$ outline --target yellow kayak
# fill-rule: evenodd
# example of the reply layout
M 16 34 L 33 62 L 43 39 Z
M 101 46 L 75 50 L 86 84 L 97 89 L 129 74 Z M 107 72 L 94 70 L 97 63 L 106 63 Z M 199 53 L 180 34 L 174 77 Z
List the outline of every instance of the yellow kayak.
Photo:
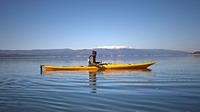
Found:
M 85 71 L 91 72 L 89 71 L 93 72 L 97 71 L 110 70 L 115 70 L 120 69 L 120 70 L 124 69 L 128 70 L 126 69 L 146 69 L 150 66 L 156 63 L 154 62 L 146 62 L 144 63 L 140 63 L 124 64 L 102 64 L 98 66 L 55 66 L 45 65 L 41 65 L 41 71 L 45 70 L 48 71 L 57 71 L 61 70 L 68 71 L 76 71 L 78 72 L 83 71 L 87 72 Z
M 75 70 L 77 71 L 73 70 L 47 70 L 41 71 L 41 74 L 45 74 L 48 75 L 54 73 L 59 73 L 62 72 L 60 73 L 69 72 L 84 72 L 95 73 L 100 72 L 98 73 L 109 74 L 110 75 L 112 73 L 117 73 L 132 72 L 149 72 L 152 70 L 150 69 L 106 69 L 104 70 L 98 70 L 100 71 L 94 70 Z

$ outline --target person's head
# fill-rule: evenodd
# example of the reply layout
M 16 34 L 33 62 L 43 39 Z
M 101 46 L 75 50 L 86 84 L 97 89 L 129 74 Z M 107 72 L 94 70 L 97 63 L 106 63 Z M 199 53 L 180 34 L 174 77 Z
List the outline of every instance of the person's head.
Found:
M 92 55 L 96 55 L 97 53 L 94 49 L 92 52 Z

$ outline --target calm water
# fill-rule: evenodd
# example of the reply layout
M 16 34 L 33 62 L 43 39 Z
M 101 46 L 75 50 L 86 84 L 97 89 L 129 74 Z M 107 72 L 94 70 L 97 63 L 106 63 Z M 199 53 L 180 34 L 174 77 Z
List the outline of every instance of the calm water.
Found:
M 47 75 L 41 75 L 40 72 L 39 65 L 43 64 L 58 65 L 85 65 L 86 61 L 79 60 L 77 61 L 70 61 L 65 59 L 49 58 L 48 59 L 34 58 L 23 59 L 18 58 L 6 59 L 0 59 L 0 112 L 79 112 L 77 111 L 86 112 L 152 112 L 200 112 L 200 57 L 190 56 L 184 57 L 156 57 L 150 58 L 146 57 L 142 58 L 135 58 L 132 60 L 107 60 L 110 62 L 132 63 L 136 62 L 155 61 L 158 63 L 150 68 L 153 70 L 150 72 L 134 72 L 100 73 L 92 74 L 94 73 L 70 73 L 65 72 L 51 73 Z

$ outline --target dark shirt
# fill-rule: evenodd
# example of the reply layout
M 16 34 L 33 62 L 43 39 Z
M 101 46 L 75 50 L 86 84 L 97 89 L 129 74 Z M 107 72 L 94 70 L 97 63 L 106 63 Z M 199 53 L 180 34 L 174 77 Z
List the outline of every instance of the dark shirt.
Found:
M 88 64 L 91 65 L 96 65 L 100 63 L 101 62 L 96 62 L 96 55 L 90 55 L 88 59 Z

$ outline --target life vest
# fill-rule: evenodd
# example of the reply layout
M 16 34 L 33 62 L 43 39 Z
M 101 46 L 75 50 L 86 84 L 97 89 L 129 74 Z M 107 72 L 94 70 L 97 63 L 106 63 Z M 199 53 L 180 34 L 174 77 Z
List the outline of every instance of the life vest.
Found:
M 88 63 L 89 65 L 94 64 L 96 63 L 95 56 L 91 55 L 90 55 L 88 59 Z

